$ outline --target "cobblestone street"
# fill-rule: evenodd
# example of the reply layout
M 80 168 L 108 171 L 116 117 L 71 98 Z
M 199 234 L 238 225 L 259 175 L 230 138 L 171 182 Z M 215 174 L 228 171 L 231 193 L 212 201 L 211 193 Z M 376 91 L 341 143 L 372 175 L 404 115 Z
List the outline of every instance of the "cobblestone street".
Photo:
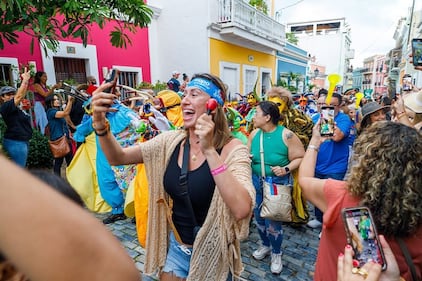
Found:
M 253 251 L 257 249 L 259 238 L 255 224 L 251 223 L 249 239 L 241 243 L 242 257 L 245 269 L 241 276 L 245 279 L 253 281 L 264 280 L 296 280 L 300 281 L 309 280 L 313 280 L 314 266 L 316 258 L 319 241 L 318 237 L 320 229 L 312 229 L 306 226 L 296 227 L 292 227 L 286 224 L 283 226 L 284 230 L 284 238 L 282 246 L 283 254 L 282 258 L 283 264 L 283 269 L 280 275 L 273 275 L 270 271 L 270 256 L 260 261 L 255 260 L 252 256 Z M 144 250 L 138 243 L 135 225 L 131 223 L 131 219 L 121 220 L 107 226 L 122 243 L 134 261 L 138 269 L 142 272 L 145 257 Z M 97 218 L 102 219 L 107 215 L 101 214 L 96 214 Z

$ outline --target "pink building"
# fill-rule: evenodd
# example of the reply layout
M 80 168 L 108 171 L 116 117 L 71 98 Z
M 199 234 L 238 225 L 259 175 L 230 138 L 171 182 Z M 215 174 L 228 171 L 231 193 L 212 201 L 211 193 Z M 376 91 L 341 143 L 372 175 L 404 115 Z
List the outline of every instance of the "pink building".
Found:
M 387 68 L 385 64 L 385 55 L 375 55 L 364 59 L 364 66 L 362 72 L 363 74 L 362 91 L 368 91 L 372 90 L 373 99 L 387 92 L 387 86 L 385 85 L 386 71 Z
M 19 34 L 19 43 L 15 45 L 5 44 L 5 48 L 0 51 L 0 81 L 6 82 L 14 84 L 18 77 L 17 69 L 21 65 L 34 65 L 37 71 L 41 70 L 46 72 L 48 76 L 47 84 L 51 85 L 61 80 L 73 80 L 77 83 L 85 83 L 88 75 L 95 76 L 98 82 L 102 81 L 110 68 L 118 68 L 121 72 L 119 79 L 119 83 L 134 87 L 142 81 L 151 81 L 151 77 L 148 32 L 147 28 L 142 29 L 138 28 L 135 34 L 129 33 L 132 44 L 128 44 L 127 49 L 113 47 L 110 42 L 109 34 L 117 24 L 116 21 L 111 21 L 101 30 L 97 25 L 93 25 L 90 31 L 89 36 L 88 44 L 85 48 L 79 39 L 69 38 L 63 39 L 59 41 L 59 49 L 55 54 L 48 50 L 48 56 L 46 56 L 37 41 L 34 45 L 34 50 L 32 55 L 30 51 L 30 43 L 32 38 L 23 33 Z

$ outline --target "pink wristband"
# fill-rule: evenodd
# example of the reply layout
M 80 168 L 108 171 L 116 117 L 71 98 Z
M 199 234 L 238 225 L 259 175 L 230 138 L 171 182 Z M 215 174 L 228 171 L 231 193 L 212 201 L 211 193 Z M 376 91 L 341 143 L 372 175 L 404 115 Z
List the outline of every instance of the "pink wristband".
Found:
M 221 165 L 221 166 L 215 169 L 211 170 L 211 174 L 214 176 L 215 176 L 227 170 L 227 166 L 224 164 Z

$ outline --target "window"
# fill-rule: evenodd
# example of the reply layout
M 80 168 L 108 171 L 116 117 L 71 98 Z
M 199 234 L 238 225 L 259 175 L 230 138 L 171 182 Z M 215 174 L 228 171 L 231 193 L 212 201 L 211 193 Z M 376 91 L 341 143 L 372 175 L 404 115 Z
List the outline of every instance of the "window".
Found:
M 244 91 L 244 95 L 246 95 L 253 91 L 254 89 L 254 87 L 257 81 L 258 75 L 258 70 L 256 66 L 243 65 L 243 71 Z
M 68 58 L 58 57 L 54 57 L 54 65 L 56 81 L 61 81 L 72 80 L 78 84 L 82 84 L 86 83 L 86 76 L 85 59 Z
M 137 86 L 138 77 L 138 73 L 136 72 L 125 71 L 121 71 L 119 77 L 118 83 L 122 85 L 125 85 L 134 88 Z
M 14 84 L 12 72 L 12 68 L 10 64 L 0 64 L 0 85 L 12 85 Z
M 225 97 L 229 100 L 237 93 L 239 93 L 240 89 L 239 80 L 240 82 L 240 66 L 241 65 L 227 62 L 220 61 L 220 77 L 223 82 L 228 86 L 228 92 Z

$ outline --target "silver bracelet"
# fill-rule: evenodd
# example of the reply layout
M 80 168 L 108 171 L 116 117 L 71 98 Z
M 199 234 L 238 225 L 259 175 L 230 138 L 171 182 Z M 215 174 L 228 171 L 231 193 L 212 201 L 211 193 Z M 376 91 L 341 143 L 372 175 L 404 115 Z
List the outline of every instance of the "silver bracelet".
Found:
M 312 149 L 316 151 L 317 153 L 319 151 L 319 147 L 318 147 L 314 145 L 310 144 L 310 146 L 309 144 L 307 148 L 310 149 Z

